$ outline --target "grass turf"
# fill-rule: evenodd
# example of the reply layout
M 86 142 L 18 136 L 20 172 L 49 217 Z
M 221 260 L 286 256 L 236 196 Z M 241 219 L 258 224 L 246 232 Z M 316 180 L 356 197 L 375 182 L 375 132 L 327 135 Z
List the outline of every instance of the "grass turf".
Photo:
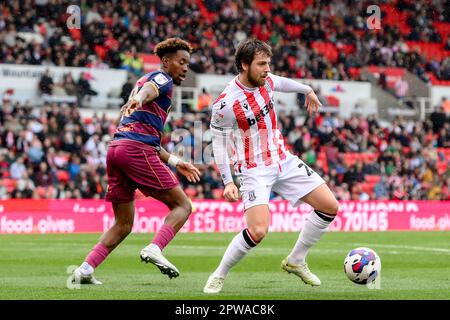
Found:
M 231 271 L 220 295 L 206 295 L 202 293 L 203 286 L 210 273 L 215 269 L 234 234 L 179 234 L 165 250 L 166 257 L 178 267 L 181 273 L 180 277 L 171 280 L 152 265 L 140 262 L 139 253 L 153 235 L 131 234 L 96 271 L 96 278 L 103 282 L 102 286 L 83 286 L 79 289 L 69 290 L 66 286 L 68 266 L 80 264 L 88 252 L 98 240 L 99 234 L 53 235 L 0 235 L 0 265 L 2 270 L 0 278 L 0 299 L 129 299 L 194 300 L 215 299 L 228 300 L 261 299 L 299 300 L 314 299 L 450 299 L 450 232 L 373 232 L 369 233 L 328 233 L 310 252 L 308 260 L 311 270 L 319 276 L 323 285 L 318 288 L 305 285 L 295 276 L 281 270 L 280 262 L 289 253 L 297 238 L 297 233 L 270 233 L 265 240 Z M 369 290 L 366 286 L 354 284 L 347 279 L 343 271 L 343 261 L 347 252 L 359 246 L 368 246 L 378 253 L 382 261 L 381 286 L 380 290 Z

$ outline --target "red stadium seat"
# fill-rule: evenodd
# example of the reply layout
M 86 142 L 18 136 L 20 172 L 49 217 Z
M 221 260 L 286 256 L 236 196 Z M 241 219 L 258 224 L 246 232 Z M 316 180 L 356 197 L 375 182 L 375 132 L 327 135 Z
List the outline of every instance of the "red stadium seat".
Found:
M 444 158 L 448 161 L 450 161 L 450 148 L 437 148 L 437 150 L 438 154 L 442 154 Z
M 437 33 L 438 32 L 440 34 L 442 42 L 445 43 L 446 43 L 447 39 L 450 34 L 450 23 L 444 22 L 435 22 L 433 25 Z
M 273 4 L 269 1 L 256 1 L 255 4 L 256 8 L 263 14 L 268 14 L 272 10 Z
M 197 191 L 196 189 L 192 187 L 189 187 L 184 190 L 186 194 L 189 198 L 193 198 L 197 195 Z
M 337 49 L 333 43 L 323 42 L 316 41 L 311 43 L 311 46 L 317 53 L 322 55 L 332 63 L 333 63 L 337 61 L 338 53 Z
M 217 188 L 212 190 L 213 198 L 216 199 L 223 199 L 223 189 Z
M 375 183 L 375 184 L 379 182 L 381 178 L 381 176 L 379 175 L 365 175 L 365 181 L 368 183 Z
M 291 69 L 295 69 L 296 67 L 297 60 L 296 57 L 292 56 L 288 56 L 288 62 L 289 66 Z
M 437 171 L 439 175 L 441 175 L 445 173 L 447 169 L 448 163 L 448 161 L 438 161 L 436 164 Z
M 3 183 L 3 184 L 7 190 L 8 193 L 10 193 L 15 189 L 17 184 L 17 180 L 13 179 L 2 179 Z
M 296 37 L 300 37 L 303 29 L 301 26 L 293 25 L 287 25 L 286 28 L 286 30 L 290 37 L 294 38 Z
M 421 54 L 425 56 L 427 59 L 432 60 L 442 61 L 445 57 L 449 56 L 448 52 L 444 50 L 444 47 L 442 43 L 432 43 L 421 41 L 406 41 L 410 51 L 418 50 Z
M 69 181 L 70 177 L 69 172 L 65 170 L 58 170 L 57 173 L 57 179 L 61 182 L 65 182 Z
M 350 76 L 351 76 L 352 79 L 356 79 L 360 77 L 360 75 L 361 69 L 359 68 L 354 67 L 350 67 L 348 71 Z

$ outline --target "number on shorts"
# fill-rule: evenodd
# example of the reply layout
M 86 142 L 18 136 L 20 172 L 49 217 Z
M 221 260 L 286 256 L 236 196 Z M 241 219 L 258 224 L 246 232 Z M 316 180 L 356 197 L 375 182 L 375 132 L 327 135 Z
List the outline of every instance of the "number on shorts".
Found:
M 297 166 L 301 169 L 304 165 L 307 175 L 310 176 L 314 173 L 314 169 L 313 171 L 310 167 L 303 163 L 301 163 Z

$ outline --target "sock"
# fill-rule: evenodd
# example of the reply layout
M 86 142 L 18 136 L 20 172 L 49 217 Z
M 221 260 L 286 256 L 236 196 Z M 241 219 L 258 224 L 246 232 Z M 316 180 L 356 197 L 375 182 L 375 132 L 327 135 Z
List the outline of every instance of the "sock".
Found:
M 79 268 L 81 273 L 84 275 L 89 275 L 93 273 L 94 272 L 94 268 L 88 263 L 86 262 L 87 261 L 83 262 Z
M 176 231 L 173 227 L 168 224 L 164 224 L 160 229 L 151 243 L 157 245 L 160 249 L 162 251 L 172 239 L 173 239 L 177 232 Z
M 93 270 L 94 269 L 104 261 L 109 254 L 110 252 L 109 250 L 103 243 L 99 242 L 91 251 L 86 258 L 85 261 L 92 269 Z M 89 271 L 90 270 L 85 264 L 85 271 Z
M 244 230 L 235 236 L 229 245 L 218 267 L 213 274 L 217 277 L 225 278 L 227 275 L 230 269 L 246 256 L 247 253 L 259 243 L 254 240 L 251 235 L 248 229 L 244 229 Z
M 306 217 L 305 222 L 298 239 L 294 247 L 288 257 L 288 262 L 297 265 L 305 262 L 307 254 L 309 250 L 322 236 L 327 230 L 329 225 L 334 219 L 335 216 L 326 214 L 318 210 L 314 210 Z

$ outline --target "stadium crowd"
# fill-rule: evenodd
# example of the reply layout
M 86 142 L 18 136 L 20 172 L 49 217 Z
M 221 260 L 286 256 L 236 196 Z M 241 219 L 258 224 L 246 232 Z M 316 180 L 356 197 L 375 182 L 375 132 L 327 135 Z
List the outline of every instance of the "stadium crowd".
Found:
M 450 80 L 450 56 L 444 54 L 442 59 L 420 53 L 408 46 L 408 41 L 437 44 L 441 53 L 450 51 L 450 31 L 447 25 L 438 28 L 437 24 L 450 23 L 450 10 L 445 1 L 408 0 L 379 1 L 385 11 L 396 10 L 382 17 L 383 28 L 379 30 L 368 30 L 366 25 L 368 1 L 313 0 L 298 2 L 284 1 L 206 0 L 202 1 L 150 0 L 141 1 L 137 4 L 129 1 L 109 0 L 100 2 L 85 0 L 81 1 L 81 29 L 67 28 L 69 2 L 64 0 L 19 1 L 15 0 L 0 3 L 0 63 L 10 63 L 105 68 L 124 68 L 139 76 L 145 64 L 138 53 L 151 53 L 155 44 L 169 36 L 178 36 L 190 41 L 195 49 L 190 66 L 195 72 L 220 74 L 233 73 L 233 49 L 237 43 L 250 35 L 269 42 L 274 47 L 273 69 L 281 75 L 299 78 L 332 79 L 338 80 L 359 79 L 358 67 L 369 65 L 404 67 L 428 83 L 430 74 L 440 80 Z
M 316 116 L 303 118 L 280 111 L 279 124 L 288 147 L 325 178 L 339 199 L 450 199 L 450 154 L 443 151 L 450 149 L 450 115 L 441 110 L 430 115 L 425 122 L 415 122 L 398 119 L 388 127 L 383 126 L 373 117 L 363 117 L 355 115 L 345 120 L 330 113 L 321 113 Z M 103 198 L 107 187 L 105 161 L 107 146 L 115 129 L 115 119 L 97 115 L 83 119 L 75 105 L 48 103 L 42 108 L 34 108 L 30 105 L 4 101 L 0 113 L 0 198 Z M 214 164 L 205 157 L 206 164 L 201 164 L 204 150 L 211 142 L 208 133 L 209 112 L 186 113 L 182 119 L 170 121 L 165 126 L 166 135 L 162 142 L 169 151 L 179 150 L 181 145 L 188 158 L 195 160 L 202 173 L 201 182 L 193 185 L 180 176 L 180 180 L 188 195 L 194 198 L 221 198 L 223 185 Z M 171 134 L 181 128 L 182 141 L 175 139 Z M 201 124 L 203 134 L 199 136 L 195 123 Z

